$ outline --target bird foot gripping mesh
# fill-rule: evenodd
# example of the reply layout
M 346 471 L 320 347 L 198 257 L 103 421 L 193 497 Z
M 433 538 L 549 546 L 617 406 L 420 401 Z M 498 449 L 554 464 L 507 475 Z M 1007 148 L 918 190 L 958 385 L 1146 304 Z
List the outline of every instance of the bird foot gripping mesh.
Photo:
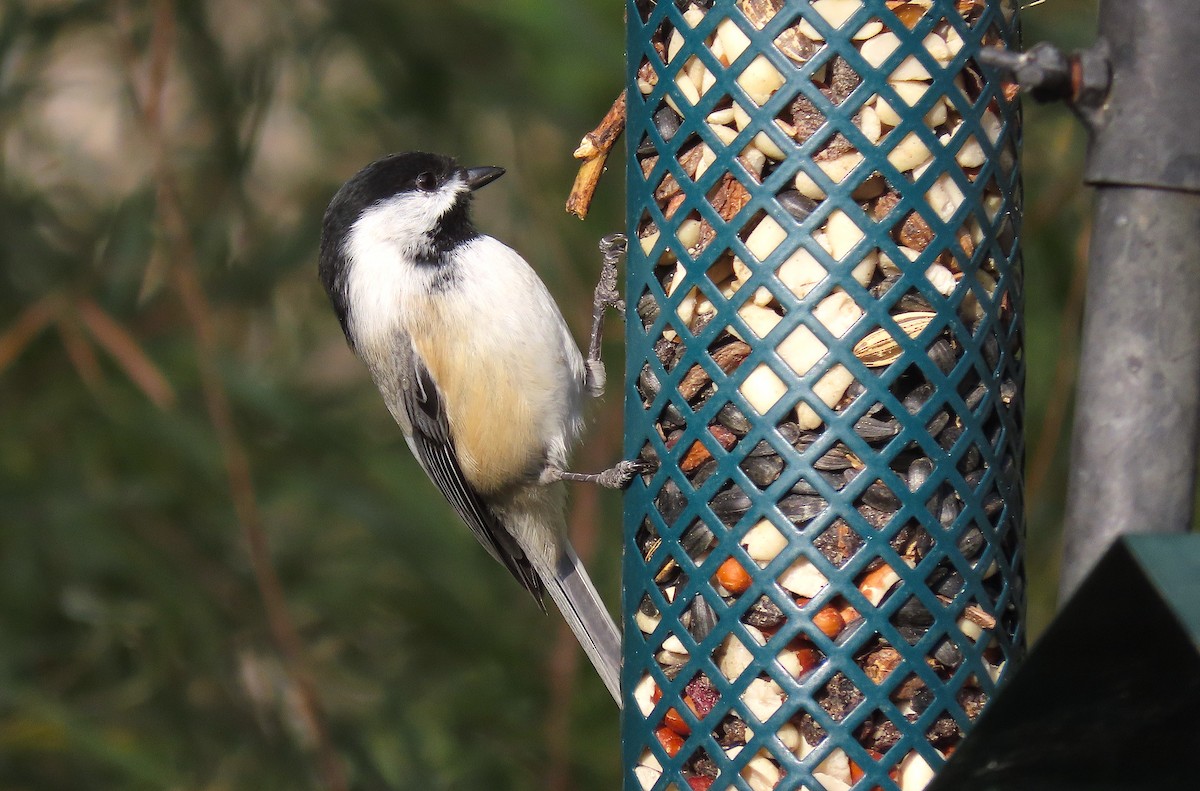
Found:
M 1013 6 L 990 0 L 630 0 L 628 7 L 629 288 L 627 454 L 659 463 L 626 497 L 624 740 L 626 789 L 920 789 L 961 738 L 1023 647 L 1021 287 L 1018 252 L 1018 110 L 1013 96 L 981 71 L 973 58 L 981 47 L 1016 41 Z

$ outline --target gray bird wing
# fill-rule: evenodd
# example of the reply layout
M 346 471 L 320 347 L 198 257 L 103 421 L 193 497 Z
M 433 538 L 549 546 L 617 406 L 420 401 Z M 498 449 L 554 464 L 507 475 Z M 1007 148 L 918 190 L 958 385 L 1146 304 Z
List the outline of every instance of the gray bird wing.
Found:
M 442 396 L 430 372 L 414 349 L 411 353 L 411 378 L 402 377 L 400 390 L 405 411 L 410 423 L 412 432 L 410 445 L 423 468 L 485 549 L 508 570 L 530 593 L 544 610 L 542 581 L 522 549 L 464 475 L 453 442 Z

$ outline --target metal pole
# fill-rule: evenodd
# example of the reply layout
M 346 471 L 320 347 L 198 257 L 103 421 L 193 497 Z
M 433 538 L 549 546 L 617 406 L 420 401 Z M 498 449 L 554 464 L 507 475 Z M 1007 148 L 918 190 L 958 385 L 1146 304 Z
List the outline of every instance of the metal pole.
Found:
M 1100 7 L 1100 45 L 1111 62 L 1111 87 L 1106 96 L 1074 103 L 1093 134 L 1086 178 L 1097 194 L 1068 491 L 1060 599 L 1065 602 L 1117 535 L 1145 532 L 1187 532 L 1192 519 L 1200 441 L 1200 137 L 1193 128 L 1200 117 L 1200 46 L 1200 15 L 1172 0 L 1102 0 Z

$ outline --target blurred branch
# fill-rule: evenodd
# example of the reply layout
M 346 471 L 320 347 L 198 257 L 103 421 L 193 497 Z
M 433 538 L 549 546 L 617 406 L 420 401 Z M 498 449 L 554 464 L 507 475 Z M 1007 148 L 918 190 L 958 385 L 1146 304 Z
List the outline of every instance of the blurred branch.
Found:
M 85 385 L 98 398 L 103 380 L 103 375 L 99 361 L 86 337 L 75 322 L 65 317 L 60 317 L 55 325 L 69 360 Z
M 347 788 L 344 770 L 331 742 L 316 687 L 303 661 L 303 644 L 288 611 L 282 584 L 272 563 L 262 515 L 258 506 L 250 462 L 235 425 L 230 402 L 217 362 L 218 344 L 212 309 L 201 281 L 194 240 L 190 234 L 175 173 L 172 169 L 162 125 L 162 99 L 168 66 L 174 49 L 175 17 L 171 0 L 154 3 L 154 20 L 149 46 L 149 65 L 144 88 L 138 89 L 139 58 L 133 43 L 131 14 L 125 2 L 118 5 L 118 18 L 138 122 L 149 141 L 154 165 L 157 213 L 170 261 L 170 280 L 181 302 L 196 341 L 197 362 L 206 409 L 220 445 L 234 511 L 248 547 L 254 575 L 274 641 L 299 698 L 301 715 L 314 741 L 322 784 L 330 791 L 342 791 Z
M 0 334 L 0 374 L 25 350 L 29 344 L 57 315 L 60 298 L 57 294 L 48 294 L 25 308 L 14 322 Z
M 176 397 L 174 390 L 168 380 L 129 332 L 88 297 L 80 297 L 75 305 L 79 318 L 99 345 L 105 349 L 152 403 L 161 409 L 167 409 L 174 405 Z

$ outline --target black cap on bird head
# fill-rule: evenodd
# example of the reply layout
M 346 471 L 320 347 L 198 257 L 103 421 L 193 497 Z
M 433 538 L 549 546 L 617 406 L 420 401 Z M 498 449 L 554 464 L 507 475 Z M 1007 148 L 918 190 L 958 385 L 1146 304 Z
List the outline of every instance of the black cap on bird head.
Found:
M 319 274 L 344 330 L 346 326 L 345 282 L 347 262 L 345 258 L 347 238 L 355 224 L 373 209 L 412 211 L 413 224 L 406 229 L 421 242 L 409 253 L 414 260 L 435 265 L 445 260 L 448 253 L 478 235 L 468 216 L 472 193 L 504 175 L 504 169 L 490 166 L 463 168 L 452 157 L 424 152 L 406 152 L 389 155 L 366 166 L 348 180 L 333 197 L 324 215 L 320 248 Z

